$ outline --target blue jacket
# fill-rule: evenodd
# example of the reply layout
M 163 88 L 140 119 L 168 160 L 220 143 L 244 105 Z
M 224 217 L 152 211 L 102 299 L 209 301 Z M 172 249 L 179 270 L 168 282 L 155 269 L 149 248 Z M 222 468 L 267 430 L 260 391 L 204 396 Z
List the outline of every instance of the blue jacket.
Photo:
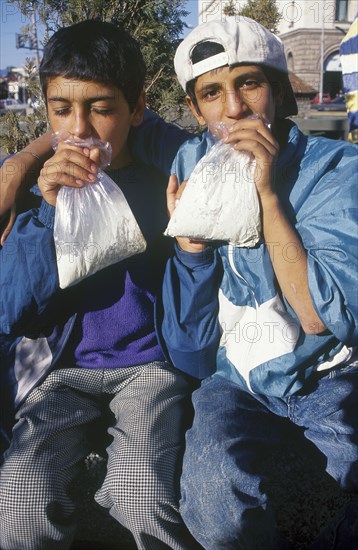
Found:
M 55 250 L 53 240 L 54 208 L 40 200 L 39 207 L 29 210 L 18 216 L 14 227 L 0 252 L 0 439 L 0 451 L 8 445 L 15 412 L 33 388 L 40 384 L 49 373 L 58 364 L 74 326 L 76 315 L 73 305 L 79 284 L 59 292 Z M 139 130 L 146 151 L 150 151 L 155 145 L 152 140 L 158 132 L 167 143 L 165 150 L 160 154 L 156 151 L 157 164 L 163 169 L 161 175 L 151 170 L 145 175 L 158 185 L 158 199 L 154 193 L 153 201 L 161 201 L 163 208 L 156 210 L 154 220 L 149 201 L 139 207 L 137 199 L 132 200 L 132 208 L 138 220 L 142 218 L 149 232 L 158 231 L 158 227 L 164 229 L 166 221 L 165 192 L 166 178 L 170 171 L 170 165 L 180 144 L 188 138 L 189 134 L 163 122 L 158 116 L 147 111 L 144 122 Z M 161 319 L 162 309 L 159 300 L 155 314 Z M 165 346 L 159 330 L 156 331 L 165 355 Z M 164 217 L 159 220 L 159 210 L 164 213 Z M 140 210 L 138 219 L 134 204 Z M 138 190 L 134 189 L 131 193 L 136 194 Z
M 304 136 L 291 121 L 282 121 L 282 131 L 286 131 L 288 136 L 286 146 L 282 148 L 277 162 L 275 186 L 289 219 L 298 232 L 307 251 L 309 288 L 315 309 L 328 331 L 319 335 L 307 335 L 302 330 L 297 316 L 281 293 L 274 274 L 267 245 L 262 242 L 252 248 L 239 248 L 224 244 L 194 255 L 179 249 L 167 266 L 164 285 L 164 315 L 163 333 L 172 360 L 177 367 L 184 368 L 188 363 L 202 373 L 215 372 L 214 376 L 230 379 L 249 391 L 272 396 L 285 397 L 300 391 L 312 377 L 319 376 L 328 369 L 347 363 L 358 343 L 357 256 L 357 172 L 358 148 L 345 142 Z M 188 178 L 196 163 L 212 146 L 212 138 L 206 133 L 185 143 L 177 155 L 173 169 L 180 181 Z M 214 294 L 211 287 L 214 278 L 217 290 Z

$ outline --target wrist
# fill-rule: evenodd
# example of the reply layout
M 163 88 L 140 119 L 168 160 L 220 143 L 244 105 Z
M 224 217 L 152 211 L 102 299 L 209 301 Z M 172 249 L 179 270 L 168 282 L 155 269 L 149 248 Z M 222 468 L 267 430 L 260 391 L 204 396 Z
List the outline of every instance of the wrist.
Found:
M 56 208 L 57 198 L 58 191 L 52 191 L 54 190 L 48 191 L 46 190 L 44 191 L 40 188 L 43 200 L 44 201 L 50 206 Z
M 286 218 L 279 199 L 275 193 L 270 194 L 268 193 L 261 197 L 260 198 L 260 202 L 262 221 L 262 227 L 263 233 L 265 240 L 278 224 L 280 225 Z
M 41 160 L 41 159 L 39 155 L 32 151 L 24 149 L 24 150 L 19 151 L 15 154 L 18 155 L 23 155 L 21 154 L 29 155 L 34 159 L 38 161 L 39 163 Z
M 15 153 L 10 159 L 15 165 L 19 171 L 24 177 L 29 171 L 39 170 L 41 161 L 39 156 L 35 153 L 28 151 L 23 150 Z
M 261 206 L 263 212 L 268 211 L 279 209 L 281 208 L 281 204 L 279 199 L 276 193 L 271 190 L 266 190 L 265 192 L 259 193 L 259 198 Z

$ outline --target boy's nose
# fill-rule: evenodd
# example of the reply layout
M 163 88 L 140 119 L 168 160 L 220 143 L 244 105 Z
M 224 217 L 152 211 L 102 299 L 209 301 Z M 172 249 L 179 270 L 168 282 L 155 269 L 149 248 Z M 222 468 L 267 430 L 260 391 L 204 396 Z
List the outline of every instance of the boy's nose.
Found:
M 91 125 L 88 119 L 88 117 L 86 117 L 84 113 L 76 113 L 75 118 L 74 125 L 72 131 L 73 134 L 77 137 L 83 139 L 85 139 L 91 136 Z
M 230 118 L 238 119 L 247 108 L 239 92 L 235 90 L 227 90 L 225 96 L 225 106 L 226 116 Z

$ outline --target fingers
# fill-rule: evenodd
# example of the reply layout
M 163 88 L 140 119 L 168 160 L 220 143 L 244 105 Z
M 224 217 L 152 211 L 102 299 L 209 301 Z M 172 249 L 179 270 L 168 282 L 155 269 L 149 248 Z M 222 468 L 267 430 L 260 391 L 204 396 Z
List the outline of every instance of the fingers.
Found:
M 233 148 L 238 151 L 246 151 L 250 153 L 255 157 L 256 161 L 270 162 L 274 160 L 278 154 L 280 148 L 270 141 L 265 139 L 262 135 L 256 132 L 248 131 L 241 131 L 240 134 L 240 139 L 233 144 Z
M 49 203 L 55 207 L 58 191 L 61 185 L 76 187 L 82 187 L 86 182 L 95 183 L 98 169 L 97 164 L 90 158 L 88 149 L 83 149 L 79 147 L 70 146 L 66 144 L 60 144 L 54 156 L 45 163 L 40 173 L 38 184 L 44 198 Z
M 248 129 L 256 130 L 268 138 L 272 135 L 271 129 L 271 125 L 267 124 L 262 118 L 254 118 L 246 117 L 236 121 L 229 128 L 227 137 L 228 139 L 238 130 L 245 130 L 243 129 L 250 130 Z
M 176 204 L 177 204 L 181 197 L 184 191 L 187 184 L 187 180 L 184 180 L 180 186 L 176 194 Z
M 3 246 L 7 237 L 9 234 L 15 222 L 16 216 L 16 209 L 14 205 L 13 205 L 10 210 L 9 218 L 4 227 L 0 229 L 0 246 Z
M 275 162 L 279 152 L 279 145 L 276 139 L 262 119 L 255 119 L 245 118 L 237 121 L 233 124 L 225 141 L 231 144 L 236 151 L 245 151 L 251 153 L 255 159 L 256 165 L 254 176 L 257 191 L 261 197 L 274 194 L 274 179 L 273 177 Z
M 101 152 L 99 148 L 91 148 L 93 149 L 88 149 L 88 155 L 90 159 L 94 163 L 98 166 L 100 166 L 101 162 Z
M 178 181 L 176 176 L 175 175 L 171 175 L 169 179 L 166 192 L 167 202 L 167 209 L 169 218 L 171 217 L 176 205 L 176 200 L 177 200 L 176 196 L 178 191 Z
M 186 186 L 187 182 L 188 181 L 184 180 L 178 189 L 178 180 L 175 175 L 171 175 L 168 184 L 166 193 L 167 195 L 167 208 L 169 217 L 171 217 L 174 210 Z M 206 248 L 206 244 L 199 241 L 197 241 L 187 238 L 181 237 L 177 237 L 176 239 L 181 249 L 185 251 L 193 253 L 200 252 Z
M 60 144 L 55 155 L 45 163 L 41 171 L 41 177 L 53 183 L 55 180 L 58 184 L 67 185 L 83 185 L 83 182 L 95 182 L 98 169 L 98 165 L 90 158 L 88 149 L 83 149 L 76 147 Z
M 172 174 L 169 179 L 166 193 L 167 197 L 167 211 L 170 218 L 172 214 L 179 201 L 188 181 L 184 180 L 178 188 L 178 180 L 176 175 Z
M 279 146 L 277 141 L 266 124 L 260 119 L 256 119 L 244 118 L 234 123 L 230 129 L 228 135 L 225 139 L 225 142 L 233 144 L 234 148 L 238 150 L 246 150 L 256 155 L 254 156 L 268 154 L 272 156 L 276 156 L 279 150 Z

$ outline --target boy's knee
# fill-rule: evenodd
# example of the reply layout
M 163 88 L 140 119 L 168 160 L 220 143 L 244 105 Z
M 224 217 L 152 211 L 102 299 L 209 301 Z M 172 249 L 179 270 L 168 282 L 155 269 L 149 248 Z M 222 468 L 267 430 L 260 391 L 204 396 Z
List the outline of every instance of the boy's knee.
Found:
M 213 486 L 209 484 L 204 484 L 201 488 L 197 487 L 193 491 L 193 487 L 189 488 L 186 492 L 183 488 L 179 511 L 184 522 L 195 539 L 207 549 L 222 548 L 231 540 L 235 540 L 235 532 L 238 526 L 232 525 L 232 521 L 223 516 L 223 511 L 219 511 L 220 503 L 215 497 L 216 491 L 212 491 Z M 227 546 L 227 548 L 233 548 L 233 546 Z
M 25 464 L 16 460 L 16 458 L 5 462 L 0 471 L 0 513 L 3 514 L 7 510 L 11 510 L 11 515 L 6 513 L 7 520 L 17 517 L 16 521 L 30 523 L 32 517 L 34 522 L 40 525 L 42 516 L 52 521 L 58 516 L 62 516 L 61 510 L 63 502 L 67 511 L 65 515 L 68 515 L 70 508 L 69 501 L 64 489 L 66 482 L 64 478 L 61 483 L 61 475 L 47 469 L 39 467 L 37 468 L 30 464 Z
M 220 503 L 221 495 L 218 499 L 219 494 L 221 494 L 221 489 L 218 485 L 222 486 L 222 481 L 205 481 L 201 477 L 201 481 L 193 479 L 184 478 L 182 481 L 182 488 L 180 504 L 180 511 L 185 523 L 187 518 L 190 522 L 191 518 L 210 518 L 217 518 L 213 521 L 219 520 L 222 510 L 219 509 L 221 505 Z
M 170 521 L 177 521 L 178 513 L 178 502 L 173 490 L 170 488 L 167 489 L 154 482 L 144 484 L 139 480 L 137 486 L 135 483 L 130 485 L 124 483 L 120 485 L 114 483 L 99 490 L 95 496 L 97 503 L 108 509 L 114 518 L 133 532 L 140 530 L 140 526 L 148 526 L 157 524 L 160 517 L 165 517 Z
M 185 523 L 192 534 L 205 548 L 243 548 L 248 550 L 262 548 L 275 548 L 274 543 L 276 535 L 275 523 L 270 509 L 267 505 L 266 496 L 259 493 L 255 494 L 251 489 L 245 492 L 245 485 L 238 484 L 236 488 L 231 479 L 212 479 L 213 474 L 208 467 L 205 476 L 200 468 L 200 475 L 192 476 L 183 475 L 181 485 L 180 513 Z M 255 544 L 259 539 L 262 543 L 261 547 Z
M 253 507 L 241 505 L 233 499 L 229 505 L 223 505 L 222 497 L 216 498 L 218 492 L 208 484 L 199 494 L 185 493 L 180 502 L 180 513 L 184 522 L 195 539 L 209 550 L 220 548 L 252 550 L 260 550 L 264 548 L 268 550 L 276 550 L 277 545 L 275 524 L 271 513 L 259 505 Z

